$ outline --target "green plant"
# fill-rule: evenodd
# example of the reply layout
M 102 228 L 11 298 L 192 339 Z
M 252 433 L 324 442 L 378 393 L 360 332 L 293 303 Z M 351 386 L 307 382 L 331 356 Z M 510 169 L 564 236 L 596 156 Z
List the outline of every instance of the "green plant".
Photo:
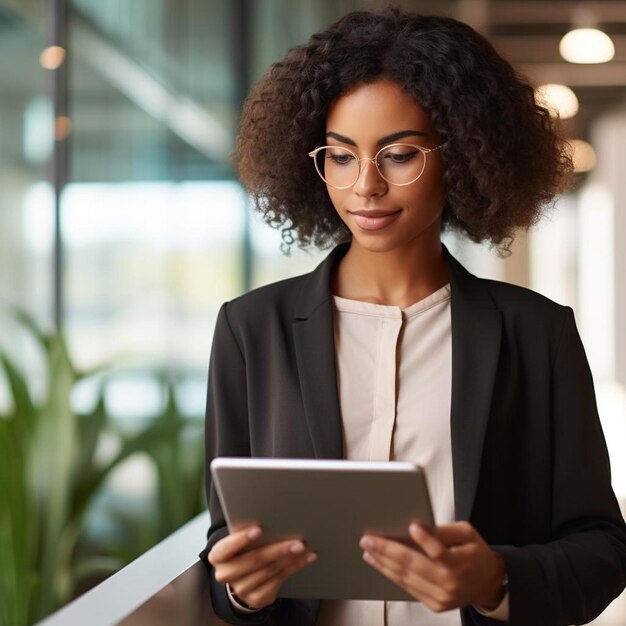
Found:
M 46 333 L 24 312 L 15 312 L 16 316 L 36 341 L 46 364 L 47 390 L 42 400 L 34 400 L 24 375 L 10 358 L 0 352 L 0 367 L 4 372 L 13 405 L 5 414 L 0 414 L 0 486 L 2 490 L 0 513 L 0 624 L 8 626 L 23 626 L 38 620 L 70 600 L 83 580 L 102 568 L 104 557 L 108 573 L 137 556 L 154 542 L 173 531 L 203 506 L 201 498 L 202 464 L 200 426 L 197 420 L 183 418 L 177 408 L 171 380 L 163 380 L 167 395 L 166 409 L 138 432 L 127 433 L 106 414 L 103 387 L 92 413 L 80 415 L 71 409 L 70 396 L 75 384 L 87 377 L 100 375 L 111 368 L 107 366 L 81 373 L 74 367 L 62 332 Z M 107 543 L 99 545 L 91 539 L 87 555 L 79 546 L 85 538 L 85 518 L 96 496 L 113 470 L 136 452 L 148 453 L 157 467 L 157 505 L 147 519 L 134 519 L 127 523 L 150 528 L 140 543 L 127 543 L 125 552 L 111 557 L 114 547 Z M 103 433 L 113 434 L 121 442 L 117 451 L 105 464 L 97 461 L 96 450 Z
M 197 419 L 183 420 L 176 403 L 172 380 L 163 372 L 157 377 L 166 393 L 164 410 L 154 421 L 155 427 L 158 423 L 164 432 L 176 431 L 176 436 L 155 440 L 146 448 L 155 470 L 156 486 L 151 510 L 147 512 L 130 511 L 123 507 L 113 507 L 108 514 L 117 524 L 116 537 L 100 545 L 108 555 L 114 555 L 124 564 L 151 547 L 161 539 L 169 535 L 198 513 L 206 508 L 204 489 L 204 455 L 203 422 Z

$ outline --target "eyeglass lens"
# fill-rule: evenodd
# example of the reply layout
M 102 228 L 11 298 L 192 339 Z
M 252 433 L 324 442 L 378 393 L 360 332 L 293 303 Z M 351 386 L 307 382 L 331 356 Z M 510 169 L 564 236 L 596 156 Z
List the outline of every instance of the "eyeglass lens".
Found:
M 396 144 L 383 149 L 379 152 L 376 161 L 377 168 L 381 176 L 391 184 L 407 184 L 419 178 L 425 168 L 425 154 L 414 146 L 405 144 Z M 321 149 L 316 155 L 318 171 L 327 184 L 341 188 L 353 185 L 358 179 L 362 165 L 360 161 L 353 152 L 345 148 L 332 146 Z

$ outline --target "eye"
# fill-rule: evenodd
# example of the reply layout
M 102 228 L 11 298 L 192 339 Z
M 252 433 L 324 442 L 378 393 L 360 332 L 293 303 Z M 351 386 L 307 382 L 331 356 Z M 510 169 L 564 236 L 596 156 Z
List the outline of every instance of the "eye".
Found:
M 346 165 L 355 159 L 350 153 L 328 153 L 327 158 L 331 160 L 334 164 L 341 165 Z
M 407 163 L 411 161 L 419 156 L 419 151 L 414 149 L 413 150 L 400 152 L 385 152 L 382 158 L 387 160 L 393 164 L 402 164 Z

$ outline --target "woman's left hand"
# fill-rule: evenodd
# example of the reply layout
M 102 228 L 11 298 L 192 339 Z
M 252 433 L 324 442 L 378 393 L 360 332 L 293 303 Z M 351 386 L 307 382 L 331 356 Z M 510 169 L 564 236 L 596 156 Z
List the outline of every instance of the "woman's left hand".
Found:
M 503 598 L 504 592 L 503 583 L 505 571 L 503 558 L 488 546 L 472 525 L 466 522 L 438 526 L 434 531 L 414 522 L 409 528 L 410 536 L 416 544 L 414 548 L 390 539 L 373 535 L 363 535 L 359 546 L 364 550 L 363 559 L 386 577 L 437 613 L 471 605 L 487 610 L 494 610 Z

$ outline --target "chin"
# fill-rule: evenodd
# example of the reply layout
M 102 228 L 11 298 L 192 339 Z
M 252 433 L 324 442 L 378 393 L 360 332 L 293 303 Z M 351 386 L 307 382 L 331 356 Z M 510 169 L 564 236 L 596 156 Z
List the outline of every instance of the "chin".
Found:
M 411 243 L 405 241 L 401 242 L 395 239 L 389 237 L 381 236 L 381 234 L 363 236 L 360 232 L 358 236 L 352 235 L 352 244 L 355 244 L 362 249 L 374 253 L 384 253 L 389 252 L 407 247 Z

